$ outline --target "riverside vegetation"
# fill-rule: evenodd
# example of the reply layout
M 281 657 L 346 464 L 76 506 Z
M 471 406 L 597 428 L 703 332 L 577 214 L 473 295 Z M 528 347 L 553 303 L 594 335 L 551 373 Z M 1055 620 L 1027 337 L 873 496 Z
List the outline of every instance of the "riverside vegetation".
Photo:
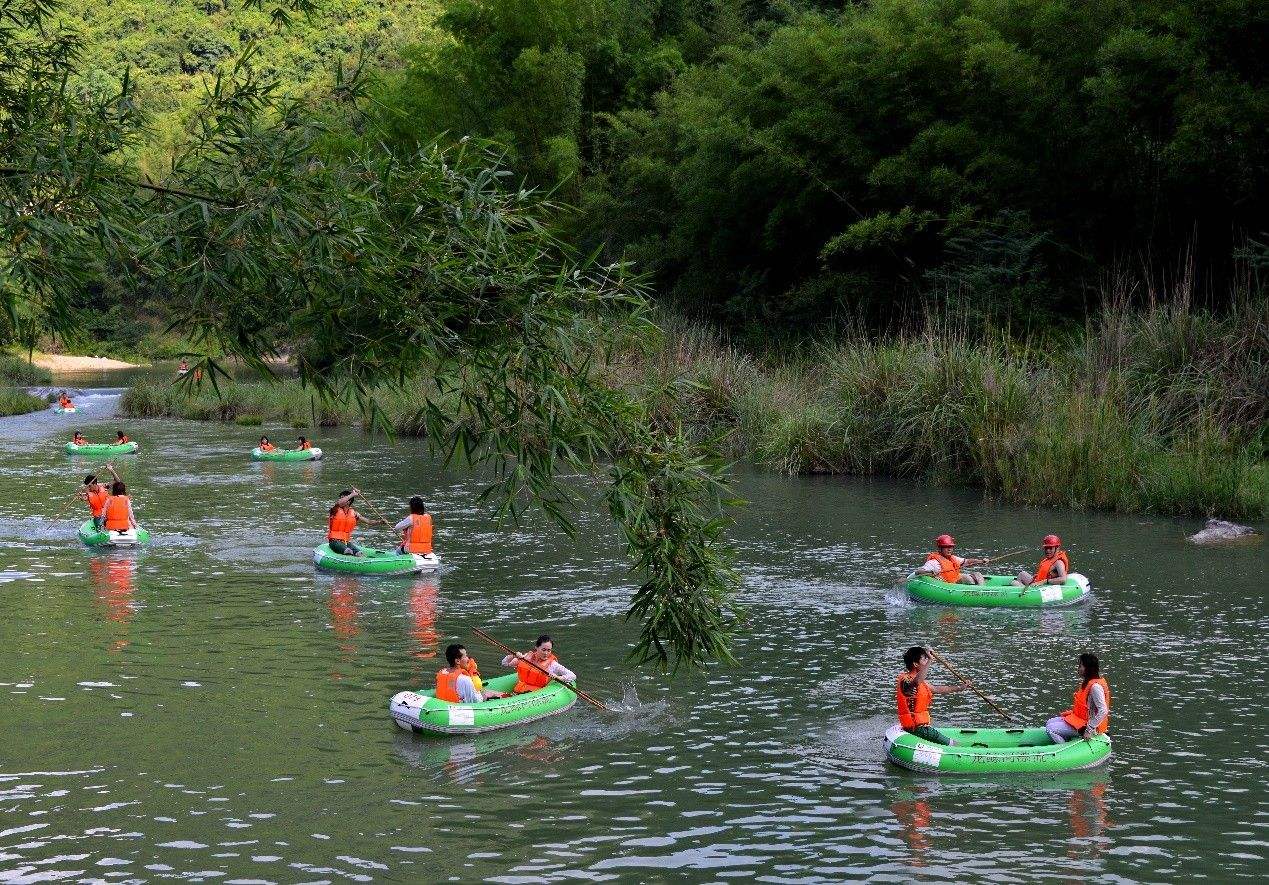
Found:
M 32 395 L 20 388 L 51 383 L 52 379 L 51 373 L 20 358 L 8 353 L 0 353 L 0 416 L 20 415 L 42 410 L 48 407 L 49 403 L 47 399 Z
M 947 321 L 918 333 L 878 339 L 859 332 L 804 347 L 794 355 L 751 353 L 726 343 L 713 328 L 662 315 L 659 326 L 630 339 L 594 370 L 638 399 L 663 422 L 685 424 L 696 438 L 720 437 L 732 454 L 783 472 L 894 476 L 984 487 L 990 495 L 1012 502 L 1193 515 L 1218 513 L 1238 518 L 1264 518 L 1269 500 L 1269 473 L 1265 458 L 1269 432 L 1269 303 L 1262 299 L 1218 315 L 1176 303 L 1146 310 L 1106 309 L 1084 330 L 1061 339 L 1019 347 L 1000 335 L 978 339 Z M 123 414 L 139 417 L 177 417 L 253 424 L 282 421 L 301 427 L 359 423 L 363 413 L 352 400 L 317 396 L 294 381 L 223 383 L 219 391 L 147 380 L 126 391 L 121 404 Z M 387 421 L 400 434 L 419 435 L 433 387 L 418 379 L 409 387 L 376 395 Z

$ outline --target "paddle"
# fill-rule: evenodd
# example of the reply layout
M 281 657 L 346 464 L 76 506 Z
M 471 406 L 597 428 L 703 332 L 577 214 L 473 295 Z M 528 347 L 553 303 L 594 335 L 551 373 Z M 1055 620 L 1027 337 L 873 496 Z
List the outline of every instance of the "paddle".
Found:
M 523 660 L 553 680 L 565 686 L 592 705 L 608 712 L 612 712 L 603 704 L 596 700 L 576 686 L 569 683 L 552 675 L 545 669 L 533 661 L 516 652 L 508 646 L 504 645 L 480 629 L 472 627 L 472 631 L 481 638 L 515 658 Z
M 1012 717 L 968 679 L 958 672 L 948 661 L 932 648 L 927 648 L 928 653 L 945 668 L 981 698 L 1008 722 L 1014 721 Z
M 975 568 L 1012 557 L 1026 552 L 1031 548 L 1023 548 L 1012 552 L 995 557 L 979 561 L 973 567 Z M 932 577 L 934 576 L 923 574 L 919 575 L 914 571 L 908 577 Z
M 357 495 L 376 515 L 380 521 L 384 524 L 383 527 L 399 541 L 399 539 L 396 535 L 393 527 L 393 523 L 387 519 L 375 504 L 367 498 L 364 494 L 357 490 Z

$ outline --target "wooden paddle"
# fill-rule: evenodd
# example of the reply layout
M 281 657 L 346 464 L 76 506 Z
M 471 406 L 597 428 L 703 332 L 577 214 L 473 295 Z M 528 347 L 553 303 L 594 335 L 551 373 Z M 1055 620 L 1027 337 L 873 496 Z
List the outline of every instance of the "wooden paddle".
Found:
M 960 673 L 942 656 L 932 648 L 927 648 L 928 653 L 945 668 L 981 698 L 1008 722 L 1014 722 L 1013 718 L 975 685 Z
M 356 497 L 360 498 L 376 515 L 380 521 L 384 524 L 383 526 L 399 543 L 400 539 L 395 533 L 393 523 L 386 518 L 376 505 L 358 490 Z
M 561 684 L 573 691 L 579 696 L 595 707 L 612 713 L 603 703 L 599 702 L 576 686 L 554 676 L 538 664 L 498 641 L 480 629 L 472 627 L 472 631 L 481 638 L 515 658 L 524 660 L 552 680 Z

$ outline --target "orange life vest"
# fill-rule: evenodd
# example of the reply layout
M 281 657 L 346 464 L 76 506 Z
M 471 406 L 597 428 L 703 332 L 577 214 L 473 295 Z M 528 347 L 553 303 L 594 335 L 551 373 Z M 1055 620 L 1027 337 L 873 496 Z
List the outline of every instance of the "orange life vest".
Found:
M 76 445 L 83 445 L 87 444 L 87 439 L 76 433 L 71 442 Z
M 124 444 L 130 442 L 130 438 L 126 435 L 119 436 L 116 441 L 115 445 Z
M 461 698 L 457 691 L 456 684 L 459 677 L 466 674 L 461 670 L 456 668 L 448 668 L 438 671 L 436 677 L 436 684 L 435 695 L 437 699 L 453 703 L 461 703 Z
M 275 446 L 271 443 L 264 443 L 259 447 L 261 451 L 269 452 L 275 450 Z
M 544 664 L 536 661 L 532 664 L 522 659 L 517 662 L 518 681 L 513 689 L 514 693 L 523 693 L 538 690 L 547 686 L 551 680 L 547 673 L 542 672 L 542 670 L 549 670 L 551 664 L 556 662 L 557 658 L 552 654 Z
M 1067 575 L 1070 573 L 1070 563 L 1066 551 L 1059 549 L 1053 557 L 1046 557 L 1042 559 L 1036 569 L 1034 580 L 1037 582 L 1046 580 L 1055 563 L 1060 560 L 1065 567 Z
M 335 508 L 328 521 L 328 540 L 350 541 L 352 532 L 356 529 L 357 517 L 356 512 L 351 508 L 346 509 Z
M 59 405 L 64 408 L 70 407 L 72 405 L 72 401 L 68 398 L 64 397 L 59 400 Z
M 1089 719 L 1087 696 L 1090 686 L 1095 683 L 1101 685 L 1105 697 L 1107 708 L 1107 715 L 1097 727 L 1098 734 L 1108 731 L 1111 696 L 1108 682 L 1103 678 L 1099 677 L 1089 681 L 1074 693 L 1072 709 L 1063 712 L 1062 717 L 1067 724 L 1078 730 L 1082 730 L 1087 726 Z
M 122 532 L 128 532 L 131 527 L 129 519 L 129 497 L 125 495 L 109 496 L 105 503 L 105 529 L 109 531 Z
M 432 520 L 430 514 L 410 514 L 411 525 L 408 531 L 406 546 L 407 553 L 430 554 L 433 550 L 432 541 L 433 537 Z
M 311 442 L 306 441 L 299 446 L 299 450 L 308 450 L 312 448 Z
M 938 562 L 941 568 L 940 575 L 940 579 L 946 583 L 958 583 L 961 575 L 961 566 L 957 564 L 955 559 L 945 556 L 938 552 L 932 552 L 927 555 L 927 562 L 933 560 Z
M 90 489 L 87 492 L 87 504 L 93 517 L 98 517 L 103 515 L 103 511 L 106 501 L 109 496 L 109 492 L 106 488 L 99 486 L 97 492 Z
M 897 712 L 900 724 L 905 729 L 910 730 L 921 725 L 929 725 L 931 721 L 929 711 L 933 698 L 933 693 L 928 684 L 923 681 L 917 684 L 914 696 L 907 695 L 904 691 L 905 683 L 912 683 L 913 675 L 905 672 L 896 679 L 896 694 Z

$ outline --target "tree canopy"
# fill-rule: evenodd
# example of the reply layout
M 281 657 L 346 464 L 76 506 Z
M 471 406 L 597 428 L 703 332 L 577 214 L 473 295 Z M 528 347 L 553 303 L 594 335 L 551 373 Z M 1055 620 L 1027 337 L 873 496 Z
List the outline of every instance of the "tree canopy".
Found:
M 549 231 L 555 207 L 538 193 L 514 185 L 489 149 L 477 144 L 390 151 L 370 140 L 341 139 L 334 151 L 309 105 L 298 99 L 277 99 L 277 84 L 253 65 L 250 52 L 209 86 L 194 129 L 161 177 L 140 177 L 128 152 L 146 132 L 131 78 L 115 91 L 84 93 L 69 86 L 81 48 L 75 33 L 52 25 L 46 0 L 0 0 L 0 293 L 8 310 L 56 330 L 72 329 L 82 318 L 75 305 L 106 268 L 136 284 L 162 289 L 177 310 L 174 321 L 185 334 L 261 368 L 282 343 L 297 345 L 299 376 L 318 389 L 352 391 L 375 418 L 374 389 L 385 384 L 422 386 L 427 398 L 420 417 L 436 450 L 493 468 L 498 480 L 489 493 L 501 511 L 514 514 L 534 502 L 565 528 L 576 496 L 558 476 L 581 468 L 608 473 L 605 499 L 640 579 L 630 612 L 643 626 L 635 658 L 676 664 L 728 658 L 734 577 L 723 535 L 730 495 L 721 459 L 601 381 L 590 365 L 608 340 L 642 318 L 644 291 L 624 265 L 577 260 Z M 357 72 L 337 78 L 329 98 L 354 122 L 363 86 Z

